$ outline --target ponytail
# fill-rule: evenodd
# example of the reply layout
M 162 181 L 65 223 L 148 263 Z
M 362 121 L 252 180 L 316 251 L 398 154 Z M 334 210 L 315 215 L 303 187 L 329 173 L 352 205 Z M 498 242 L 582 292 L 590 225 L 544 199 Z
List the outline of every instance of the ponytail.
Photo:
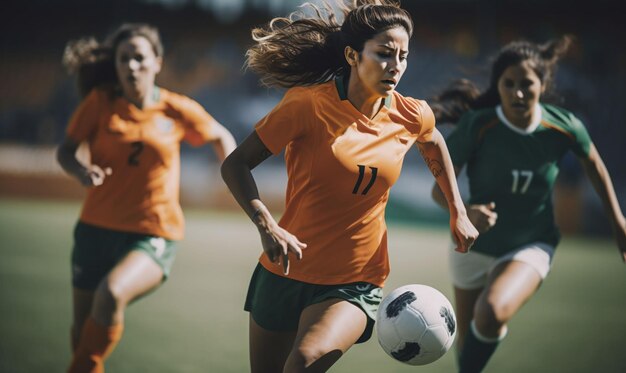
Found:
M 77 84 L 79 93 L 81 97 L 85 97 L 94 87 L 101 86 L 114 86 L 117 82 L 117 78 L 114 61 L 111 50 L 97 42 L 94 38 L 89 37 L 76 40 L 70 41 L 64 50 L 62 62 L 70 74 L 75 74 L 77 78 Z

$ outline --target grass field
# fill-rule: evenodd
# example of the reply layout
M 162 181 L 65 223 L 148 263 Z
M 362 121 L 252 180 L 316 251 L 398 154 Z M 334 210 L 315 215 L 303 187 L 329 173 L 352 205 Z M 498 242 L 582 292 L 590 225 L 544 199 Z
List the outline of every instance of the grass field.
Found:
M 170 280 L 157 291 L 129 307 L 124 338 L 107 363 L 108 372 L 248 372 L 247 314 L 241 309 L 248 281 L 260 251 L 256 230 L 239 214 L 187 210 L 187 237 L 183 242 Z M 558 251 L 553 272 L 537 294 L 522 310 L 510 325 L 510 333 L 490 363 L 486 372 L 582 372 L 626 373 L 626 269 L 611 241 L 570 237 L 564 239 Z M 0 200 L 0 372 L 63 372 L 70 357 L 69 334 L 71 310 L 69 261 L 72 229 L 80 207 L 77 203 Z M 445 249 L 447 240 L 446 229 L 393 224 L 390 229 L 392 272 L 386 289 L 409 283 L 422 283 L 433 286 L 450 296 L 451 289 L 447 276 Z M 331 371 L 336 372 L 453 372 L 455 367 L 452 351 L 433 364 L 422 367 L 405 366 L 388 358 L 374 339 L 351 349 Z

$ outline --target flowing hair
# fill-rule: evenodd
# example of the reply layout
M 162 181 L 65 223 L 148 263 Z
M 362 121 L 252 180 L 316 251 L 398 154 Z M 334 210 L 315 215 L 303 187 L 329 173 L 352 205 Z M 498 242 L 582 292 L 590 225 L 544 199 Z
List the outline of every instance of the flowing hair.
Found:
M 85 96 L 95 87 L 102 87 L 111 90 L 115 89 L 119 83 L 115 65 L 115 53 L 119 44 L 124 41 L 136 36 L 144 37 L 150 42 L 157 57 L 161 57 L 163 53 L 163 46 L 157 28 L 147 24 L 140 24 L 128 23 L 120 26 L 103 41 L 99 43 L 94 37 L 86 37 L 68 42 L 63 53 L 62 63 L 69 73 L 77 75 L 77 85 L 81 97 Z
M 497 106 L 500 102 L 500 97 L 498 91 L 498 82 L 501 76 L 508 67 L 527 61 L 544 86 L 547 94 L 553 89 L 553 83 L 558 61 L 569 49 L 573 42 L 573 36 L 565 35 L 559 38 L 552 39 L 542 45 L 526 41 L 514 41 L 504 46 L 498 53 L 492 63 L 489 86 L 482 93 L 473 81 L 465 79 L 455 80 L 440 94 L 429 101 L 438 123 L 456 123 L 461 116 L 467 111 Z
M 348 74 L 350 69 L 343 53 L 347 45 L 358 52 L 362 51 L 366 41 L 371 39 L 380 32 L 397 27 L 403 27 L 410 37 L 413 31 L 413 24 L 410 15 L 396 1 L 386 0 L 353 0 L 348 3 L 344 1 L 335 4 L 338 12 L 334 10 L 332 5 L 326 2 L 319 6 L 309 3 L 303 5 L 303 11 L 295 12 L 286 17 L 273 18 L 267 25 L 252 29 L 252 37 L 255 43 L 246 53 L 246 66 L 260 76 L 261 83 L 269 87 L 279 87 L 288 88 L 326 82 L 337 75 Z M 311 16 L 304 15 L 306 10 L 312 12 Z M 343 22 L 339 21 L 338 16 L 342 16 Z

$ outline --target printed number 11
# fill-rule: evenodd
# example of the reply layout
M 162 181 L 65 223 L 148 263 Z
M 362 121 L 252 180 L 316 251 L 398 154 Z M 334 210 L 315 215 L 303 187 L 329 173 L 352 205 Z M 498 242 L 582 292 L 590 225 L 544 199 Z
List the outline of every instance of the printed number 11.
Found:
M 359 175 L 356 183 L 352 192 L 352 194 L 357 194 L 365 175 L 365 167 L 367 166 L 362 165 L 358 165 L 359 169 Z M 369 167 L 372 172 L 372 175 L 370 180 L 366 187 L 362 190 L 361 195 L 366 195 L 367 193 L 373 185 L 375 181 L 377 176 L 377 172 L 378 168 L 374 167 Z

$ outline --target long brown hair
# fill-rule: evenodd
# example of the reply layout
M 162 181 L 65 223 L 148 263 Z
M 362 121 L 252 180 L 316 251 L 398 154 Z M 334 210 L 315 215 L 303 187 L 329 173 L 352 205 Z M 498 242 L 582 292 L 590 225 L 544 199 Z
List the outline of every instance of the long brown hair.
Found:
M 542 45 L 526 41 L 514 41 L 504 46 L 498 53 L 492 63 L 489 86 L 482 93 L 473 81 L 462 79 L 455 81 L 440 94 L 429 101 L 438 123 L 455 123 L 466 111 L 496 106 L 501 103 L 497 86 L 501 76 L 508 67 L 519 64 L 525 61 L 529 61 L 530 65 L 541 81 L 545 88 L 545 92 L 549 93 L 553 85 L 553 80 L 559 59 L 567 52 L 573 42 L 573 38 L 570 34 L 558 38 L 552 39 Z
M 157 57 L 163 57 L 163 46 L 157 28 L 147 24 L 126 23 L 120 26 L 100 43 L 94 37 L 86 37 L 68 42 L 65 48 L 62 61 L 68 72 L 77 76 L 77 83 L 80 95 L 84 97 L 95 87 L 103 87 L 114 88 L 119 84 L 115 64 L 115 53 L 119 43 L 136 36 L 142 36 L 150 42 Z
M 352 0 L 347 4 L 343 1 L 335 4 L 343 18 L 343 23 L 338 22 L 338 15 L 330 4 L 325 2 L 321 7 L 308 3 L 302 6 L 313 13 L 308 18 L 303 11 L 293 13 L 288 17 L 273 18 L 266 26 L 252 29 L 252 37 L 255 43 L 246 53 L 246 66 L 259 75 L 262 83 L 268 86 L 289 88 L 294 86 L 307 85 L 325 82 L 337 75 L 349 73 L 349 66 L 344 56 L 344 47 L 349 46 L 358 52 L 362 51 L 366 41 L 371 39 L 378 33 L 396 27 L 403 27 L 410 37 L 413 31 L 413 24 L 410 16 L 396 1 L 384 0 Z

